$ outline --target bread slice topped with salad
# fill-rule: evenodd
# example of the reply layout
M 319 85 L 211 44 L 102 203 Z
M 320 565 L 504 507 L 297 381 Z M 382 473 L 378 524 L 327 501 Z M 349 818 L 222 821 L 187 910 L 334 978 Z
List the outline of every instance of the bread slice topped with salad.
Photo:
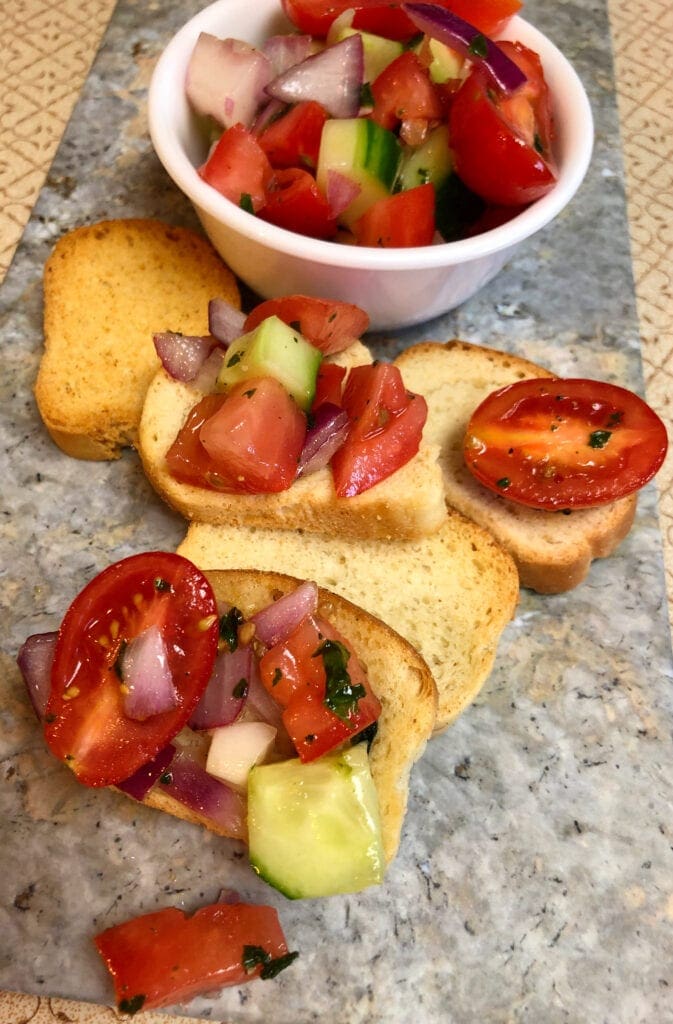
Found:
M 391 628 L 367 612 L 312 582 L 272 572 L 226 570 L 203 573 L 181 555 L 150 551 L 116 562 L 90 581 L 71 604 L 56 632 L 29 637 L 17 658 L 50 750 L 85 786 L 113 786 L 134 799 L 247 844 L 253 869 L 290 898 L 324 896 L 378 885 L 398 848 L 412 765 L 421 754 L 435 724 L 437 696 L 432 676 L 422 657 Z
M 358 339 L 368 326 L 367 314 L 350 304 L 299 296 L 264 301 L 241 320 L 220 302 L 222 319 L 231 319 L 200 367 L 183 374 L 180 361 L 171 350 L 163 352 L 163 365 L 149 385 L 141 418 L 138 449 L 146 475 L 161 496 L 189 520 L 218 524 L 304 530 L 327 535 L 388 538 L 425 536 L 444 526 L 446 516 L 442 475 L 437 460 L 438 448 L 424 441 L 427 406 L 422 395 L 409 391 L 396 365 L 376 361 Z M 176 335 L 174 344 L 182 352 L 187 339 Z
M 455 340 L 445 344 L 429 342 L 410 347 L 395 360 L 410 387 L 420 389 L 428 402 L 427 439 L 439 447 L 447 503 L 489 531 L 514 558 L 522 585 L 541 593 L 559 593 L 575 587 L 586 577 L 593 559 L 610 555 L 631 530 L 639 490 L 660 468 L 667 450 L 666 426 L 637 394 L 606 382 L 559 379 L 546 368 L 504 352 Z
M 77 228 L 58 239 L 44 269 L 44 351 L 34 389 L 39 412 L 54 442 L 68 455 L 83 459 L 103 460 L 119 458 L 123 448 L 135 444 L 145 392 L 160 363 L 153 344 L 154 333 L 171 330 L 193 336 L 208 334 L 208 299 L 218 294 L 237 307 L 240 301 L 237 281 L 207 241 L 195 232 L 150 219 L 109 220 Z

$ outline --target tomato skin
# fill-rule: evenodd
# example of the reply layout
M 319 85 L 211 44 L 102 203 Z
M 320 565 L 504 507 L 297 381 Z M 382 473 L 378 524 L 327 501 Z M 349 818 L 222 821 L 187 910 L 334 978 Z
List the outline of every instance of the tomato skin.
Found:
M 312 405 L 312 411 L 316 410 L 321 405 L 327 403 L 337 406 L 341 406 L 343 385 L 347 372 L 346 368 L 333 363 L 322 362 L 318 372 L 315 395 Z
M 259 211 L 259 217 L 282 228 L 310 237 L 327 240 L 335 236 L 338 228 L 336 219 L 332 214 L 330 205 L 309 172 L 300 168 L 287 168 L 277 170 L 267 188 L 263 207 Z
M 261 946 L 274 960 L 289 953 L 276 909 L 261 905 L 219 903 L 201 908 L 191 916 L 176 908 L 170 907 L 138 917 L 107 929 L 95 937 L 94 942 L 113 979 L 117 1004 L 121 1011 L 147 1010 L 186 1001 L 197 995 L 222 987 L 242 984 L 260 975 L 261 965 L 248 973 L 243 966 L 244 946 Z
M 318 617 L 307 616 L 286 640 L 267 651 L 260 660 L 260 676 L 267 691 L 283 708 L 283 722 L 302 762 L 308 763 L 351 739 L 378 719 L 381 711 L 380 703 L 372 691 L 365 672 L 347 640 L 329 623 Z M 365 694 L 357 700 L 357 708 L 349 713 L 345 721 L 325 705 L 326 675 L 323 659 L 317 652 L 324 640 L 334 640 L 343 644 L 350 655 L 346 666 L 352 686 L 362 686 Z
M 402 0 L 395 0 L 391 3 L 383 3 L 379 0 L 300 0 L 282 0 L 282 6 L 286 15 L 300 31 L 321 37 L 326 36 L 330 26 L 336 17 L 346 9 L 354 9 L 353 27 L 399 41 L 406 41 L 414 37 L 418 31 L 401 7 Z M 510 17 L 521 8 L 521 0 L 437 0 L 440 5 L 462 17 L 489 36 L 502 30 Z
M 296 325 L 304 338 L 326 355 L 338 353 L 348 347 L 365 333 L 369 326 L 369 316 L 357 306 L 345 302 L 299 295 L 290 295 L 275 299 L 269 299 L 256 306 L 247 317 L 243 328 L 244 332 L 252 331 L 265 318 L 274 315 L 290 326 Z
M 435 191 L 433 183 L 426 183 L 381 199 L 372 204 L 353 225 L 353 232 L 359 245 L 371 247 L 411 247 L 431 245 L 435 231 Z
M 224 489 L 236 493 L 273 493 L 287 489 L 293 482 L 306 431 L 306 417 L 282 385 L 273 377 L 260 377 L 242 381 L 230 388 L 218 410 L 204 423 L 199 432 L 199 438 L 207 454 L 215 464 Z
M 273 175 L 273 170 L 267 156 L 253 135 L 242 124 L 236 124 L 225 131 L 216 144 L 205 163 L 200 167 L 198 173 L 205 181 L 238 206 L 246 203 L 245 197 L 249 195 L 253 210 L 256 213 L 266 202 L 266 192 Z
M 351 368 L 341 402 L 351 418 L 351 429 L 346 441 L 333 457 L 331 463 L 336 493 L 341 497 L 351 497 L 368 489 L 387 477 L 409 461 L 418 451 L 427 415 L 427 403 L 422 396 L 412 394 L 405 389 L 399 369 L 391 364 L 380 363 Z
M 473 413 L 465 433 L 464 461 L 477 480 L 496 493 L 518 503 L 542 510 L 582 509 L 609 503 L 636 491 L 653 477 L 664 461 L 668 444 L 665 426 L 653 410 L 633 392 L 611 384 L 583 379 L 544 378 L 520 381 L 500 389 L 487 397 Z
M 551 153 L 553 130 L 550 98 L 538 56 L 520 44 L 502 44 L 506 51 L 530 78 L 519 93 L 509 97 L 498 96 L 484 72 L 476 66 L 452 98 L 449 114 L 449 131 L 457 173 L 469 189 L 491 203 L 504 206 L 524 206 L 545 195 L 556 184 L 556 172 Z
M 392 130 L 396 129 L 400 122 L 408 119 L 439 120 L 443 117 L 443 105 L 439 94 L 430 79 L 429 73 L 415 53 L 411 51 L 405 51 L 385 68 L 370 85 L 374 101 L 371 118 L 385 129 Z
M 222 489 L 222 483 L 217 464 L 206 452 L 200 440 L 200 431 L 205 422 L 217 412 L 225 400 L 225 394 L 208 394 L 194 406 L 166 455 L 166 465 L 172 476 L 180 482 L 213 489 Z
M 51 691 L 45 714 L 45 738 L 52 753 L 72 769 L 80 782 L 90 786 L 108 786 L 125 780 L 157 754 L 187 722 L 207 684 L 213 668 L 218 639 L 217 604 L 210 584 L 200 571 L 183 557 L 165 552 L 152 552 L 129 557 L 110 566 L 92 580 L 71 603 L 59 630 L 51 676 Z M 140 721 L 125 717 L 119 678 L 114 667 L 124 643 L 155 623 L 160 626 L 174 683 L 180 699 L 176 708 Z M 165 580 L 171 588 L 156 589 L 155 580 Z M 213 623 L 203 628 L 210 615 Z
M 258 143 L 274 168 L 303 167 L 314 169 L 317 164 L 322 130 L 327 118 L 326 110 L 317 102 L 309 100 L 297 103 L 279 118 L 274 121 L 257 136 Z

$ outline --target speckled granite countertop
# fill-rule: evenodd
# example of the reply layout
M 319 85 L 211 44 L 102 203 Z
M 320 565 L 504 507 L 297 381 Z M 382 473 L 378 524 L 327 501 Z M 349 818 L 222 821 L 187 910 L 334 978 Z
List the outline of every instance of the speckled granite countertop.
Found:
M 22 1002 L 0 1001 L 3 1022 L 102 1019 L 114 1013 L 61 1000 L 110 1001 L 110 987 L 89 941 L 93 931 L 166 902 L 190 908 L 214 898 L 223 884 L 278 905 L 289 940 L 303 955 L 280 979 L 196 1001 L 183 1011 L 221 1021 L 281 1024 L 388 1022 L 654 1024 L 673 1021 L 671 758 L 672 670 L 661 538 L 654 486 L 641 495 L 636 526 L 616 556 L 593 567 L 588 583 L 569 594 L 548 599 L 523 592 L 517 616 L 503 637 L 494 673 L 478 700 L 448 733 L 433 741 L 414 775 L 402 848 L 384 887 L 359 896 L 290 904 L 252 878 L 233 846 L 105 793 L 84 790 L 47 757 L 22 693 L 13 655 L 26 634 L 53 627 L 82 580 L 114 559 L 149 547 L 175 547 L 185 529 L 151 494 L 132 453 L 114 465 L 75 463 L 53 449 L 40 424 L 30 395 L 41 344 L 41 267 L 54 240 L 69 227 L 106 216 L 152 215 L 190 224 L 192 216 L 151 155 L 144 122 L 145 91 L 152 63 L 170 33 L 200 5 L 121 0 L 3 286 L 0 302 L 4 364 L 0 379 L 2 635 L 2 714 L 0 811 L 4 820 L 0 914 L 0 988 L 27 993 Z M 603 1 L 548 5 L 530 0 L 527 17 L 560 45 L 585 81 L 597 121 L 596 149 L 589 176 L 569 211 L 515 258 L 489 289 L 456 312 L 395 339 L 378 338 L 382 355 L 418 338 L 459 336 L 515 351 L 564 373 L 611 378 L 641 390 L 643 374 L 610 40 Z

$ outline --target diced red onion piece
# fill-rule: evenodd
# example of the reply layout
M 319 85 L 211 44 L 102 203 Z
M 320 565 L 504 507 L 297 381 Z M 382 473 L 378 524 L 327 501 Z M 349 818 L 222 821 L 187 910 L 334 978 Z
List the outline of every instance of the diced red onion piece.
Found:
M 271 647 L 285 640 L 308 614 L 312 614 L 317 610 L 318 596 L 317 585 L 312 581 L 305 581 L 293 591 L 281 597 L 253 615 L 251 619 L 255 626 L 255 635 L 266 647 Z
M 272 63 L 267 56 L 244 41 L 233 39 L 220 39 L 208 33 L 200 33 L 191 56 L 186 77 L 186 90 L 188 99 L 197 114 L 213 117 L 224 129 L 238 123 L 248 127 L 252 124 L 266 86 L 273 77 Z
M 135 772 L 131 777 L 124 781 L 116 784 L 117 788 L 138 801 L 142 801 L 157 780 L 164 772 L 170 764 L 175 753 L 175 748 L 173 744 L 169 743 L 150 761 Z
M 183 382 L 190 382 L 194 380 L 206 360 L 217 343 L 213 337 L 205 336 L 190 336 L 169 332 L 154 334 L 154 343 L 157 354 L 165 370 L 173 379 Z
M 357 116 L 359 110 L 361 89 L 363 81 L 364 63 L 362 40 L 360 34 L 348 37 L 333 46 L 327 47 L 319 53 L 313 55 L 274 79 L 266 87 L 266 94 L 289 103 L 296 103 L 303 100 L 314 100 L 319 103 L 334 117 L 349 118 Z
M 288 109 L 288 105 L 281 100 L 271 99 L 261 107 L 251 127 L 251 131 L 253 135 L 258 136 L 283 112 Z
M 250 678 L 246 708 L 246 717 L 255 720 L 265 722 L 276 729 L 276 735 L 274 743 L 275 752 L 282 758 L 296 757 L 296 749 L 287 731 L 282 718 L 283 708 L 272 697 L 262 682 L 256 658 L 253 663 L 253 670 Z
M 218 346 L 212 351 L 191 383 L 195 390 L 199 391 L 205 394 L 211 393 L 215 388 L 216 381 L 220 371 L 226 350 Z
M 349 416 L 342 408 L 326 401 L 316 409 L 313 415 L 313 424 L 307 431 L 303 447 L 298 464 L 297 476 L 305 476 L 322 468 L 328 464 L 334 454 L 343 444 L 349 432 Z
M 17 663 L 27 688 L 28 694 L 35 712 L 39 719 L 43 721 L 50 693 L 51 683 L 51 670 L 58 633 L 54 631 L 29 636 L 20 649 L 17 656 Z
M 281 34 L 269 37 L 265 42 L 262 48 L 263 53 L 268 57 L 271 63 L 273 76 L 277 76 L 283 73 L 291 67 L 305 60 L 311 53 L 313 42 L 311 35 L 289 34 Z
M 202 766 L 187 751 L 178 749 L 164 774 L 169 780 L 160 782 L 162 789 L 170 796 L 192 811 L 206 818 L 234 838 L 245 839 L 247 835 L 245 802 L 242 796 L 221 781 L 208 774 Z
M 211 677 L 205 691 L 200 700 L 188 723 L 190 727 L 196 730 L 208 729 L 229 725 L 237 719 L 245 706 L 249 679 L 251 674 L 253 658 L 252 648 L 239 645 L 233 653 L 226 648 L 217 655 Z M 243 680 L 245 683 L 244 692 L 236 696 L 235 692 Z
M 328 170 L 327 175 L 326 197 L 330 208 L 331 215 L 335 218 L 341 214 L 359 194 L 362 187 L 352 179 L 335 170 Z
M 242 334 L 246 316 L 246 314 L 223 298 L 214 298 L 209 301 L 208 308 L 208 321 L 210 334 L 223 344 L 227 346 Z
M 424 33 L 440 41 L 486 69 L 503 93 L 512 94 L 525 84 L 527 78 L 523 71 L 490 39 L 477 28 L 445 8 L 438 5 L 425 3 L 405 3 L 401 6 L 414 24 Z
M 129 642 L 122 656 L 121 669 L 123 686 L 122 693 L 124 712 L 131 719 L 141 721 L 175 708 L 179 702 L 179 696 L 175 688 L 169 665 L 166 646 L 158 626 L 153 624 Z

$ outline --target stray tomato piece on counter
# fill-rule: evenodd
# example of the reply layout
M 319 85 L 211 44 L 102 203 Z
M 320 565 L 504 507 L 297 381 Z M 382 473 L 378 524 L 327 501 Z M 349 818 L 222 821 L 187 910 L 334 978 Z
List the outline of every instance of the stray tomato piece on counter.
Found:
M 224 987 L 243 984 L 256 978 L 271 979 L 298 957 L 297 952 L 289 952 L 276 910 L 268 906 L 235 902 L 214 904 L 200 909 L 190 916 L 176 908 L 170 907 L 138 917 L 107 929 L 95 937 L 94 942 L 113 979 L 118 1010 L 128 1014 L 188 1001 L 198 995 Z
M 514 502 L 547 511 L 587 508 L 609 503 L 636 491 L 652 479 L 664 461 L 668 443 L 666 428 L 654 411 L 637 394 L 616 385 L 592 380 L 543 378 L 523 380 L 502 388 L 489 395 L 474 412 L 467 427 L 464 444 L 464 456 L 467 467 L 482 484 Z

